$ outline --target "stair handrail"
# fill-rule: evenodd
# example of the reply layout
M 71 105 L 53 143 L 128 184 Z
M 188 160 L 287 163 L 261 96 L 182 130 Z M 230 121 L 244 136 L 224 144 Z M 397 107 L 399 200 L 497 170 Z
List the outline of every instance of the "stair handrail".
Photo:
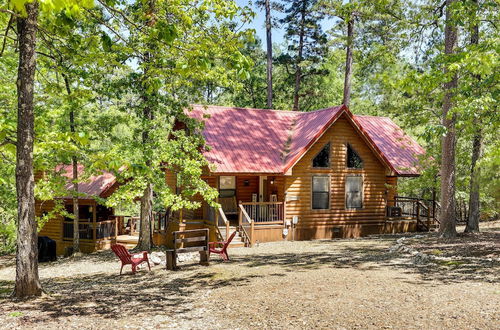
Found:
M 254 244 L 254 222 L 248 214 L 242 204 L 239 204 L 240 212 L 239 226 L 241 231 L 242 235 L 249 245 L 251 248 Z M 243 224 L 246 220 L 250 226 L 250 232 L 249 234 L 245 228 L 245 225 Z
M 224 223 L 226 230 L 226 235 L 225 239 L 227 242 L 229 235 L 229 230 L 230 224 L 222 208 L 220 207 L 219 206 L 218 211 L 220 215 L 220 219 L 222 219 Z M 217 217 L 216 223 L 216 227 L 219 234 L 221 238 L 223 238 L 219 228 L 219 217 Z

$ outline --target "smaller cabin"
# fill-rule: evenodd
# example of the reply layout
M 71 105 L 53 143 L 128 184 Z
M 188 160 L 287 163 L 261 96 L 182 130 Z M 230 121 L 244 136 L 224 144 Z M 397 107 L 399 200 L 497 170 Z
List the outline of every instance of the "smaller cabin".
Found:
M 123 216 L 116 216 L 113 208 L 106 207 L 97 203 L 96 197 L 105 198 L 110 196 L 116 189 L 118 185 L 115 177 L 112 173 L 104 172 L 102 174 L 90 177 L 86 182 L 79 183 L 79 193 L 82 195 L 78 198 L 79 212 L 79 228 L 80 248 L 82 252 L 88 253 L 103 249 L 110 248 L 111 244 L 117 242 L 119 234 L 125 234 L 125 228 L 128 222 L 130 228 L 128 234 L 134 235 L 133 219 L 127 219 Z M 41 236 L 47 236 L 55 241 L 57 245 L 57 254 L 62 255 L 67 252 L 67 248 L 72 246 L 73 242 L 73 230 L 74 222 L 72 218 L 61 215 L 57 215 L 49 219 L 43 226 L 38 235 Z M 47 214 L 53 210 L 57 201 L 62 202 L 67 212 L 73 214 L 73 200 L 71 196 L 64 196 L 48 201 L 41 201 L 37 200 L 35 204 L 36 214 L 39 217 Z M 72 165 L 62 165 L 55 168 L 65 177 L 72 179 Z M 65 188 L 70 192 L 74 187 L 69 181 Z M 78 165 L 78 173 L 83 173 L 83 165 Z

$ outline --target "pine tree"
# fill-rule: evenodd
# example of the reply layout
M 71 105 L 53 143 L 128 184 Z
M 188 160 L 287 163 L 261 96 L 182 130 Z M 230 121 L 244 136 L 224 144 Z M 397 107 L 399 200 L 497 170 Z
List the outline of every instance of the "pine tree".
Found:
M 286 32 L 285 37 L 289 43 L 287 52 L 279 57 L 277 61 L 286 66 L 293 66 L 293 72 L 289 74 L 293 77 L 294 88 L 293 95 L 293 110 L 298 111 L 300 108 L 300 97 L 308 92 L 301 89 L 301 84 L 308 76 L 315 75 L 323 75 L 327 73 L 323 70 L 320 70 L 320 65 L 323 58 L 327 53 L 327 39 L 322 30 L 321 21 L 324 17 L 323 13 L 317 9 L 317 0 L 294 0 L 289 2 L 282 2 L 285 7 L 284 11 L 286 15 L 280 22 L 284 24 Z

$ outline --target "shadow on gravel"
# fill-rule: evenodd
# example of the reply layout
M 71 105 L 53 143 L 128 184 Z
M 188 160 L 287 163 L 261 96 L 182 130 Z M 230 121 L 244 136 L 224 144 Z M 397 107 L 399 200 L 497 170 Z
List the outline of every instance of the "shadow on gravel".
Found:
M 284 272 L 297 272 L 328 267 L 341 268 L 355 268 L 367 271 L 385 268 L 394 268 L 406 273 L 416 273 L 420 275 L 420 280 L 411 283 L 426 284 L 430 281 L 438 281 L 444 283 L 474 281 L 479 281 L 493 283 L 500 282 L 500 265 L 498 257 L 500 233 L 483 233 L 471 240 L 460 237 L 451 242 L 443 241 L 433 234 L 423 235 L 417 239 L 409 239 L 416 251 L 428 253 L 431 257 L 423 261 L 414 256 L 407 253 L 390 252 L 388 248 L 396 239 L 404 236 L 400 235 L 382 236 L 371 239 L 374 244 L 370 244 L 370 239 L 364 239 L 357 241 L 336 240 L 311 242 L 312 245 L 320 246 L 328 246 L 328 251 L 295 253 L 275 253 L 271 252 L 255 255 L 235 256 L 232 261 L 242 267 L 255 267 L 270 266 L 277 267 Z M 442 258 L 432 258 L 436 250 Z
M 113 274 L 98 273 L 91 276 L 71 276 L 64 278 L 56 278 L 43 281 L 42 285 L 48 296 L 31 301 L 21 302 L 23 312 L 34 311 L 40 313 L 37 318 L 30 319 L 31 323 L 35 324 L 63 317 L 78 316 L 108 318 L 117 318 L 128 313 L 129 315 L 182 314 L 190 311 L 199 296 L 197 293 L 204 292 L 208 288 L 215 288 L 246 283 L 251 280 L 253 276 L 225 279 L 217 279 L 217 273 L 212 271 L 208 268 L 200 268 L 201 272 L 193 273 L 192 268 L 202 266 L 194 265 L 184 265 L 183 270 L 192 270 L 188 272 L 184 271 L 183 277 L 171 278 L 172 272 L 157 268 L 150 272 L 142 270 L 135 275 L 127 274 L 121 276 Z M 13 283 L 6 283 L 0 282 L 0 290 L 12 290 Z M 13 312 L 13 309 L 5 312 Z
M 88 255 L 75 260 L 96 264 L 112 261 L 116 263 L 116 273 L 112 272 L 109 268 L 100 273 L 55 277 L 43 280 L 42 285 L 49 295 L 43 298 L 17 304 L 9 304 L 6 312 L 13 312 L 19 309 L 38 312 L 38 317 L 29 320 L 35 324 L 46 321 L 75 315 L 88 317 L 115 318 L 125 315 L 183 314 L 201 306 L 196 304 L 202 295 L 213 289 L 230 286 L 235 288 L 240 285 L 245 285 L 264 276 L 282 277 L 291 272 L 305 272 L 312 269 L 331 268 L 355 268 L 367 272 L 383 269 L 395 269 L 403 273 L 420 274 L 411 284 L 422 285 L 434 285 L 431 280 L 443 283 L 472 281 L 477 282 L 498 282 L 499 267 L 498 258 L 498 234 L 487 234 L 467 239 L 467 244 L 459 240 L 444 242 L 431 235 L 418 239 L 408 238 L 408 245 L 420 251 L 441 256 L 457 256 L 451 260 L 435 259 L 422 263 L 415 262 L 415 258 L 407 254 L 389 252 L 389 247 L 395 244 L 397 236 L 352 240 L 315 241 L 304 247 L 305 251 L 298 253 L 293 252 L 294 243 L 289 241 L 290 252 L 281 253 L 272 251 L 272 245 L 265 251 L 261 248 L 253 253 L 246 249 L 244 254 L 230 253 L 232 260 L 228 263 L 223 263 L 214 255 L 208 268 L 194 263 L 181 265 L 181 270 L 176 272 L 167 271 L 161 267 L 155 267 L 151 273 L 143 270 L 132 276 L 128 267 L 125 275 L 119 276 L 119 262 L 109 251 Z M 11 291 L 14 283 L 7 281 L 0 281 L 0 297 Z M 255 267 L 263 267 L 264 271 L 256 275 L 249 270 Z M 65 267 L 71 267 L 72 260 L 62 260 L 53 264 L 63 263 Z M 41 266 L 50 270 L 51 264 L 45 264 Z M 265 266 L 271 267 L 266 274 Z

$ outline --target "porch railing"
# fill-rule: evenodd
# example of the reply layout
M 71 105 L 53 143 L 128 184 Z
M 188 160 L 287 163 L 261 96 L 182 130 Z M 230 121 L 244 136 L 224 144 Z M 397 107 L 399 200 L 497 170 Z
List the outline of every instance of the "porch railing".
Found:
M 99 222 L 96 223 L 96 239 L 115 238 L 116 238 L 117 234 L 117 223 L 116 219 L 112 220 L 108 220 Z
M 83 240 L 107 239 L 112 238 L 116 238 L 118 231 L 116 218 L 104 221 L 96 222 L 95 225 L 95 239 L 94 236 L 94 223 L 87 221 L 79 221 L 79 238 Z M 65 221 L 63 224 L 63 239 L 73 239 L 73 222 L 69 222 Z
M 82 239 L 93 240 L 93 224 L 92 222 L 84 221 L 80 221 L 79 224 L 79 238 Z M 73 222 L 64 221 L 63 224 L 63 239 L 73 239 L 73 226 Z
M 240 205 L 246 212 L 250 219 L 252 219 L 257 224 L 283 224 L 285 216 L 284 202 L 246 202 L 244 203 L 240 203 Z

